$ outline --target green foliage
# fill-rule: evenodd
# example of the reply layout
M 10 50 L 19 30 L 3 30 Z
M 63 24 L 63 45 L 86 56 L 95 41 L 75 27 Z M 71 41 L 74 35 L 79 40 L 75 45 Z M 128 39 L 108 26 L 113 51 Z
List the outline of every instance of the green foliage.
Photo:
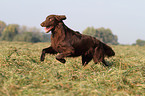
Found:
M 94 27 L 87 27 L 83 32 L 83 34 L 88 35 L 95 37 L 97 34 L 96 29 L 95 31 Z
M 102 41 L 106 43 L 108 43 L 116 45 L 118 44 L 118 40 L 117 42 L 118 39 L 116 35 L 113 35 L 112 31 L 110 29 L 106 29 L 102 27 L 103 28 L 94 29 L 94 27 L 90 27 L 86 28 L 83 32 L 83 34 L 92 36 L 97 38 Z
M 12 40 L 15 41 L 28 42 L 36 43 L 39 42 L 43 42 L 50 41 L 50 34 L 48 34 L 37 32 L 23 32 L 19 34 L 15 36 L 16 37 Z
M 2 33 L 1 40 L 12 41 L 14 37 L 18 34 L 19 26 L 20 25 L 15 24 L 11 24 L 9 25 L 4 29 Z
M 1 21 L 0 22 L 0 37 L 3 30 L 6 26 L 5 22 Z
M 136 39 L 136 45 L 143 46 L 145 46 L 145 40 L 138 39 L 137 41 Z
M 17 41 L 30 42 L 34 43 L 39 42 L 46 42 L 50 41 L 50 34 L 46 34 L 39 31 L 41 30 L 35 27 L 20 26 L 16 24 L 9 24 L 7 27 L 6 24 L 4 22 L 0 21 L 0 40 L 9 41 Z M 117 40 L 118 40 L 116 35 L 113 35 L 111 30 L 110 29 L 106 29 L 102 27 L 102 28 L 95 29 L 94 27 L 90 27 L 86 28 L 83 32 L 83 34 L 89 35 L 97 38 L 102 41 L 106 43 L 108 43 L 116 45 L 118 44 Z
M 30 42 L 34 43 L 39 42 L 46 42 L 50 41 L 50 34 L 46 34 L 42 32 L 39 31 L 41 30 L 35 27 L 30 27 L 30 28 L 26 26 L 20 26 L 16 24 L 11 24 L 7 26 L 6 25 L 4 22 L 0 21 L 0 40 L 9 41 L 15 41 L 26 42 Z M 2 31 L 2 36 L 1 34 Z
M 144 96 L 145 93 L 144 88 L 145 84 L 144 81 L 145 73 L 144 75 L 145 70 L 144 63 L 145 65 L 145 60 L 144 56 L 145 52 L 145 47 L 135 46 L 123 46 L 115 45 L 111 47 L 116 51 L 116 56 L 106 59 L 110 66 L 108 67 L 103 66 L 102 63 L 96 64 L 90 62 L 85 68 L 81 64 L 81 57 L 73 58 L 67 58 L 67 63 L 63 64 L 55 60 L 55 56 L 51 55 L 46 55 L 46 59 L 44 62 L 40 62 L 40 56 L 42 49 L 48 46 L 48 43 L 35 43 L 13 42 L 6 42 L 2 41 L 4 42 L 0 42 L 0 96 Z
M 12 40 L 15 41 L 21 41 L 30 42 L 34 43 L 39 42 L 41 41 L 39 35 L 38 34 L 34 35 L 33 36 L 34 32 L 23 32 L 23 33 L 16 35 L 14 39 Z
M 41 38 L 42 36 L 41 41 L 42 42 L 50 42 L 51 40 L 51 34 L 43 33 L 41 33 Z

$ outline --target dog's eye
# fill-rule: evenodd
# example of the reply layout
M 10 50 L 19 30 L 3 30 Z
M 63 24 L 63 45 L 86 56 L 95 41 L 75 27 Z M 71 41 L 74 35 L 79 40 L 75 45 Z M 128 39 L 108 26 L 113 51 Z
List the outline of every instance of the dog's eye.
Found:
M 49 21 L 52 21 L 51 17 L 50 19 L 49 17 Z

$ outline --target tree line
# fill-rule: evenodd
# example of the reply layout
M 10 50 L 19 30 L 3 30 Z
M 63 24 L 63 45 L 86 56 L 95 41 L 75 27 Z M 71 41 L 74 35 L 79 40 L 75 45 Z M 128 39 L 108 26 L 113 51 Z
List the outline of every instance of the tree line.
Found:
M 0 21 L 0 41 L 15 41 L 30 42 L 34 43 L 39 42 L 49 42 L 50 40 L 50 38 L 51 34 L 47 34 L 43 32 L 41 32 L 41 30 L 35 27 L 19 26 L 21 25 L 16 24 L 12 24 L 6 25 L 6 23 L 2 21 Z M 82 33 L 82 34 L 89 35 L 95 37 L 100 40 L 104 42 L 105 43 L 116 45 L 119 44 L 118 41 L 118 37 L 112 33 L 111 29 L 107 28 L 108 29 L 103 28 L 103 27 L 95 29 L 94 27 L 87 27 Z M 133 45 L 145 46 L 145 41 L 140 39 L 136 40 L 136 43 L 132 44 Z
M 6 25 L 6 23 L 2 21 L 0 21 L 0 40 L 3 41 L 3 40 L 6 41 L 15 41 L 30 42 L 34 43 L 39 42 L 46 42 L 50 41 L 50 34 L 46 34 L 43 32 L 41 32 L 41 30 L 35 27 L 20 26 L 17 24 L 12 24 Z
M 94 27 L 90 27 L 86 28 L 83 32 L 83 34 L 88 35 L 95 37 L 100 40 L 104 42 L 105 43 L 116 45 L 120 43 L 118 43 L 118 39 L 117 35 L 114 35 L 111 30 L 111 29 L 108 28 L 106 29 L 103 27 L 95 29 Z
M 132 44 L 132 45 L 145 46 L 145 40 L 138 39 L 137 38 L 136 43 Z

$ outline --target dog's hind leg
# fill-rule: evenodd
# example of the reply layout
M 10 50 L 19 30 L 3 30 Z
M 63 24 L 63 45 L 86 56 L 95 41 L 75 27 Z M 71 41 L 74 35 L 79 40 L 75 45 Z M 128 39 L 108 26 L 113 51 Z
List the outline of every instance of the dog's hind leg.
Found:
M 102 62 L 105 66 L 109 66 L 103 58 Z
M 42 52 L 40 59 L 40 61 L 44 61 L 45 57 L 46 52 L 47 53 L 52 54 L 56 54 L 57 53 L 50 45 L 50 47 L 43 49 Z
M 83 55 L 82 56 L 82 65 L 85 66 L 92 60 L 92 56 L 88 55 L 87 56 Z

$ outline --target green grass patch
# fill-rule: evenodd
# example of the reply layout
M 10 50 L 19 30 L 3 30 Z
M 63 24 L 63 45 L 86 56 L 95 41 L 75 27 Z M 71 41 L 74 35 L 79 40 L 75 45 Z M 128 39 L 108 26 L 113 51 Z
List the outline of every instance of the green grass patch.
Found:
M 116 51 L 116 56 L 112 57 L 108 59 L 106 57 L 107 62 L 111 65 L 109 67 L 105 67 L 102 63 L 94 64 L 92 60 L 86 67 L 83 67 L 81 63 L 81 57 L 73 58 L 66 58 L 67 61 L 64 65 L 56 60 L 54 55 L 46 55 L 46 58 L 44 62 L 40 62 L 40 57 L 42 49 L 50 45 L 47 43 L 35 43 L 13 42 L 0 42 L 0 96 L 131 96 L 141 96 L 145 95 L 145 47 L 135 46 L 121 46 L 119 45 L 111 47 Z

